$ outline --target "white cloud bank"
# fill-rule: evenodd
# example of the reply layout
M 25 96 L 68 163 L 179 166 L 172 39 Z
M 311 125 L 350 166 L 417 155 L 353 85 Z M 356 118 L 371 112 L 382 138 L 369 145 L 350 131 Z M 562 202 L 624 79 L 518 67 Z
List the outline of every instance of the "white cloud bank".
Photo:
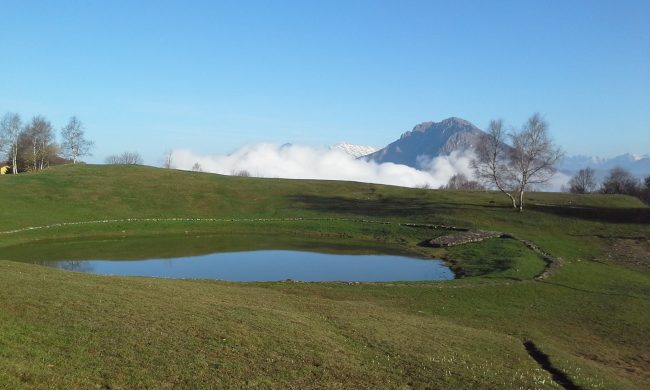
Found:
M 454 174 L 461 173 L 473 178 L 470 162 L 474 155 L 470 152 L 453 152 L 449 155 L 419 160 L 420 170 L 404 165 L 391 163 L 379 163 L 357 159 L 338 149 L 318 148 L 308 146 L 287 144 L 280 146 L 275 144 L 261 143 L 244 146 L 229 155 L 200 155 L 186 149 L 177 149 L 172 151 L 172 166 L 177 169 L 190 170 L 198 163 L 202 171 L 227 175 L 231 175 L 236 172 L 245 171 L 256 177 L 302 179 L 344 180 L 410 187 L 419 187 L 427 185 L 433 189 L 446 184 Z M 558 174 L 544 190 L 558 191 L 569 179 L 564 175 Z
M 433 188 L 437 188 L 447 183 L 450 177 L 459 172 L 471 177 L 470 154 L 454 152 L 448 156 L 437 157 L 422 164 L 424 170 L 419 170 L 403 165 L 391 163 L 379 163 L 356 159 L 342 151 L 336 149 L 318 148 L 300 145 L 279 145 L 263 143 L 245 146 L 228 155 L 200 155 L 186 149 L 173 149 L 172 164 L 174 168 L 189 170 L 198 162 L 202 171 L 228 175 L 241 171 L 247 171 L 251 176 L 276 178 L 342 180 L 394 185 L 408 187 L 415 187 L 427 185 Z

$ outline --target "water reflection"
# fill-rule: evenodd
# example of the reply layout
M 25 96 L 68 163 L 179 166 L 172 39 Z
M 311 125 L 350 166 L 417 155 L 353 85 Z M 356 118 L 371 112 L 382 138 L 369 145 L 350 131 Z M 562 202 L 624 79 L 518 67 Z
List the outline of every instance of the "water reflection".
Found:
M 294 251 L 255 251 L 251 252 L 219 253 L 194 257 L 182 257 L 174 259 L 156 259 L 123 261 L 107 260 L 64 261 L 40 262 L 41 264 L 72 271 L 98 274 L 159 277 L 168 278 L 188 278 L 215 279 L 235 281 L 275 281 L 288 279 L 306 281 L 403 281 L 426 280 L 445 280 L 453 278 L 453 273 L 439 261 L 416 259 L 402 256 L 362 255 L 340 255 Z
M 88 273 L 94 273 L 94 269 L 91 262 L 85 261 L 80 261 L 76 260 L 74 261 L 68 261 L 56 262 L 55 267 L 63 269 L 68 271 L 72 271 Z M 42 265 L 51 265 L 46 262 Z
M 386 248 L 366 247 L 357 245 L 343 246 L 339 243 L 328 244 L 324 242 L 277 242 L 250 239 L 217 236 L 211 237 L 176 237 L 163 240 L 157 239 L 142 239 L 58 242 L 12 248 L 9 256 L 15 260 L 34 261 L 40 264 L 70 271 L 98 274 L 171 278 L 215 279 L 234 281 L 274 281 L 290 279 L 304 281 L 404 281 L 453 279 L 454 275 L 441 261 L 415 258 L 393 253 Z M 269 249 L 250 248 L 252 243 Z M 247 243 L 250 249 L 245 251 L 243 243 Z

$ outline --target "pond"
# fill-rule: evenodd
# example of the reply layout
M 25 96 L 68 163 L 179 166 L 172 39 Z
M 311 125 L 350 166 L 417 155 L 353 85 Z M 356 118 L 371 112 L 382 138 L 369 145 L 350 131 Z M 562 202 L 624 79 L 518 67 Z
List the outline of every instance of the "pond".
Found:
M 374 246 L 344 245 L 319 241 L 305 241 L 295 242 L 278 240 L 274 242 L 248 238 L 248 248 L 241 248 L 242 237 L 225 236 L 209 236 L 205 237 L 178 237 L 134 239 L 124 239 L 48 242 L 8 248 L 3 257 L 14 260 L 27 261 L 61 269 L 95 274 L 173 278 L 212 279 L 246 282 L 291 280 L 320 282 L 327 281 L 371 282 L 445 280 L 454 279 L 454 273 L 439 260 L 417 258 L 386 248 Z

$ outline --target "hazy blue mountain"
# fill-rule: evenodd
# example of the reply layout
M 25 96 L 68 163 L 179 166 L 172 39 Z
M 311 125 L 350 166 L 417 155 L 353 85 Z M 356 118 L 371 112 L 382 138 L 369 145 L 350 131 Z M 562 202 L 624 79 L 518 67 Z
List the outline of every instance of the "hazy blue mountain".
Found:
M 362 158 L 382 163 L 389 162 L 407 165 L 419 169 L 423 168 L 419 162 L 428 162 L 431 158 L 443 155 L 447 155 L 454 151 L 461 151 L 473 148 L 478 142 L 483 131 L 468 121 L 457 117 L 453 117 L 437 122 L 424 122 L 417 125 L 412 130 L 405 133 L 397 140 L 383 148 Z M 611 158 L 579 155 L 565 157 L 557 165 L 558 170 L 568 175 L 572 175 L 582 168 L 590 167 L 596 171 L 598 177 L 604 177 L 610 169 L 618 166 L 628 170 L 633 174 L 639 177 L 645 177 L 650 175 L 650 154 L 641 155 L 628 153 Z
M 452 117 L 439 122 L 424 122 L 415 126 L 412 130 L 405 133 L 397 140 L 376 152 L 368 155 L 364 158 L 380 163 L 389 162 L 406 165 L 416 168 L 421 168 L 419 162 L 423 156 L 427 159 L 441 155 L 448 155 L 453 151 L 470 149 L 474 147 L 483 131 L 470 122 L 460 118 Z
M 589 167 L 595 170 L 599 176 L 605 176 L 608 171 L 615 167 L 621 167 L 640 177 L 644 177 L 650 174 L 650 155 L 639 155 L 627 153 L 611 158 L 606 158 L 580 155 L 574 156 L 569 156 L 560 161 L 558 165 L 558 169 L 563 172 L 569 174 L 573 174 L 579 170 L 584 168 Z

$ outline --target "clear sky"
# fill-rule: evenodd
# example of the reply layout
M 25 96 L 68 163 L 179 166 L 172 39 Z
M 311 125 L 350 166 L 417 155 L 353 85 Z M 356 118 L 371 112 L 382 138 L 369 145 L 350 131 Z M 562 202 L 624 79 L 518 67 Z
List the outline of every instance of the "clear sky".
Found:
M 549 122 L 552 134 L 569 154 L 587 154 L 607 157 L 626 152 L 650 154 L 650 0 L 471 1 L 254 1 L 2 1 L 0 8 L 0 114 L 11 110 L 27 117 L 42 113 L 59 129 L 73 113 L 85 123 L 88 136 L 97 143 L 92 161 L 101 162 L 106 155 L 128 150 L 139 151 L 148 163 L 156 164 L 167 148 L 189 148 L 200 153 L 226 153 L 244 144 L 266 142 L 327 145 L 342 141 L 383 147 L 419 122 L 460 116 L 483 128 L 492 118 L 502 117 L 508 124 L 519 126 L 532 113 L 539 110 Z

